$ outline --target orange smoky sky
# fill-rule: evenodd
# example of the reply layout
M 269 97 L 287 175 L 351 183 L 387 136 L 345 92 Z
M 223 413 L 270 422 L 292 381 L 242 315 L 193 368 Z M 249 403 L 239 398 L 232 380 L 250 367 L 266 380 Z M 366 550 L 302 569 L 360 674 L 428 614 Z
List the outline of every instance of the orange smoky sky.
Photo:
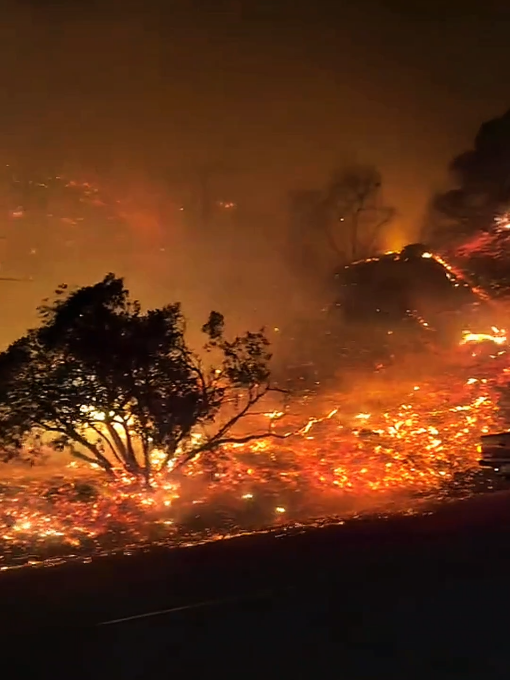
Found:
M 415 239 L 430 192 L 444 181 L 449 157 L 469 145 L 481 121 L 503 112 L 510 104 L 507 84 L 509 11 L 502 2 L 414 2 L 363 0 L 357 2 L 221 0 L 211 3 L 186 0 L 179 2 L 79 2 L 56 3 L 35 1 L 4 2 L 0 30 L 1 138 L 0 161 L 23 167 L 26 172 L 60 173 L 97 178 L 115 189 L 130 234 L 128 255 L 120 264 L 107 228 L 101 228 L 75 265 L 57 260 L 35 267 L 32 243 L 47 238 L 37 219 L 9 231 L 10 243 L 0 242 L 3 276 L 30 273 L 34 280 L 29 285 L 1 283 L 0 311 L 3 343 L 32 323 L 34 305 L 66 274 L 76 272 L 76 283 L 88 281 L 107 265 L 122 266 L 139 293 L 157 302 L 180 295 L 193 313 L 220 303 L 236 314 L 245 309 L 264 309 L 275 298 L 289 189 L 320 186 L 332 168 L 344 162 L 375 163 L 383 174 L 387 199 L 398 208 L 398 219 L 388 237 L 388 247 Z M 245 216 L 242 230 L 233 222 L 198 243 L 178 211 L 180 203 L 195 200 L 199 168 L 214 165 L 211 190 L 216 198 L 236 201 Z M 257 276 L 260 286 L 245 283 Z

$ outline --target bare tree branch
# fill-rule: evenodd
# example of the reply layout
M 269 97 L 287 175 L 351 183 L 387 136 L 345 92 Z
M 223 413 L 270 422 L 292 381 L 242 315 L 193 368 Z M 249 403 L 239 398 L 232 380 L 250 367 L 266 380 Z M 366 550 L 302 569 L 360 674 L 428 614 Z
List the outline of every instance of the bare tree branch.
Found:
M 334 173 L 323 200 L 323 209 L 325 216 L 323 226 L 330 246 L 338 256 L 344 258 L 346 254 L 350 260 L 369 257 L 377 246 L 376 242 L 385 226 L 393 219 L 395 212 L 393 208 L 379 204 L 382 184 L 380 174 L 375 168 L 358 166 Z M 345 243 L 345 248 L 339 247 L 336 235 L 341 224 L 344 230 L 340 235 Z
M 253 395 L 249 395 L 245 406 L 227 421 L 215 434 L 202 444 L 188 451 L 172 470 L 174 472 L 203 452 L 215 449 L 225 444 L 231 444 L 236 443 L 240 444 L 259 439 L 263 439 L 269 437 L 281 439 L 285 438 L 290 435 L 282 435 L 272 432 L 258 434 L 248 435 L 244 437 L 232 437 L 226 436 L 235 426 L 248 412 L 257 403 L 267 394 L 271 392 L 287 393 L 287 391 L 280 388 L 272 387 L 267 386 Z
M 122 460 L 116 450 L 113 444 L 107 436 L 98 427 L 91 423 L 90 428 L 98 434 L 107 444 L 114 457 L 121 466 L 124 464 Z

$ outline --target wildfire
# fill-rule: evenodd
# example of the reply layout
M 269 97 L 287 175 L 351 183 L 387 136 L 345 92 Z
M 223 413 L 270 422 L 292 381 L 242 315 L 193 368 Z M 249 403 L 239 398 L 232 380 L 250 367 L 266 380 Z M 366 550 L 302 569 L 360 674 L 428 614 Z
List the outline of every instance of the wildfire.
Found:
M 506 331 L 494 326 L 488 334 L 464 330 L 459 345 L 471 347 L 491 343 L 498 349 L 489 355 L 477 351 L 463 352 L 457 347 L 440 356 L 424 353 L 367 376 L 355 375 L 351 386 L 338 392 L 319 388 L 316 393 L 293 398 L 285 408 L 271 403 L 257 418 L 262 431 L 269 431 L 268 421 L 287 435 L 282 439 L 266 438 L 244 444 L 230 444 L 211 454 L 203 454 L 175 474 L 170 467 L 156 478 L 150 493 L 126 473 L 119 473 L 114 483 L 86 464 L 71 461 L 49 481 L 17 471 L 0 490 L 0 569 L 50 559 L 82 558 L 118 549 L 129 550 L 149 544 L 181 545 L 280 526 L 290 527 L 308 522 L 339 521 L 350 513 L 393 505 L 400 510 L 415 506 L 417 497 L 436 498 L 448 495 L 453 484 L 469 481 L 477 470 L 479 436 L 508 426 L 497 405 L 497 389 L 510 377 L 510 358 Z M 461 275 L 432 252 L 421 256 L 438 260 L 456 283 Z M 154 451 L 153 461 L 159 470 L 164 452 Z M 103 414 L 90 413 L 100 423 Z M 419 318 L 421 325 L 428 329 L 428 322 Z
M 461 344 L 491 342 L 497 345 L 507 345 L 507 340 L 506 331 L 499 329 L 496 327 L 492 327 L 492 334 L 476 333 L 472 333 L 469 331 L 463 331 Z
M 446 272 L 447 277 L 452 281 L 453 285 L 459 286 L 461 281 L 464 285 L 468 285 L 462 271 L 451 264 L 438 254 L 436 253 L 424 252 L 421 257 L 425 259 L 432 259 L 442 265 Z M 473 292 L 481 299 L 485 301 L 489 301 L 490 297 L 484 290 L 478 287 L 472 287 Z
M 0 539 L 3 545 L 3 568 L 28 561 L 30 555 L 66 558 L 143 545 L 156 540 L 172 546 L 284 524 L 288 526 L 327 515 L 338 518 L 359 507 L 361 498 L 370 508 L 400 499 L 408 503 L 414 495 L 437 496 L 447 492 L 448 484 L 477 470 L 477 446 L 480 435 L 505 426 L 495 401 L 495 390 L 510 372 L 510 356 L 504 349 L 504 331 L 494 328 L 494 337 L 465 333 L 461 344 L 491 340 L 503 350 L 485 359 L 457 354 L 419 381 L 390 372 L 364 380 L 347 392 L 302 397 L 285 410 L 269 409 L 258 418 L 287 424 L 289 436 L 282 440 L 264 439 L 247 444 L 225 446 L 220 455 L 193 461 L 178 479 L 169 474 L 156 479 L 152 493 L 145 492 L 128 475 L 120 475 L 115 483 L 107 482 L 73 460 L 64 478 L 76 470 L 76 480 L 67 484 L 61 479 L 50 489 L 47 481 L 15 479 L 0 491 Z M 322 411 L 322 415 L 309 415 L 311 409 Z M 353 411 L 353 404 L 364 405 L 359 411 Z

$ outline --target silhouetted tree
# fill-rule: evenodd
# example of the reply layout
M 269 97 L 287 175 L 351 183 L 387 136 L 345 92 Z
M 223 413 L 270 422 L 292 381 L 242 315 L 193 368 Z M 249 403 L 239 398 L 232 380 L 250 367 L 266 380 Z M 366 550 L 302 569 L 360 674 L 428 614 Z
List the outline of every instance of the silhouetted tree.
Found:
M 308 250 L 313 249 L 312 241 L 319 239 L 324 243 L 335 261 L 335 265 L 367 257 L 377 252 L 381 245 L 383 231 L 395 217 L 395 209 L 385 204 L 382 195 L 382 179 L 378 170 L 370 166 L 353 166 L 335 171 L 323 191 L 306 191 L 296 192 L 291 196 L 294 228 L 297 236 L 297 242 L 303 242 Z
M 510 110 L 503 115 L 482 124 L 475 138 L 473 148 L 455 157 L 449 166 L 452 182 L 452 188 L 433 197 L 425 229 L 436 243 L 447 243 L 477 232 L 493 230 L 495 218 L 503 212 L 507 211 L 510 201 Z
M 332 173 L 323 202 L 324 224 L 331 247 L 341 256 L 354 260 L 370 256 L 379 248 L 383 229 L 392 221 L 395 215 L 395 209 L 384 204 L 382 197 L 382 179 L 378 170 L 370 166 L 356 166 Z
M 217 366 L 206 366 L 186 344 L 184 320 L 179 303 L 142 313 L 139 302 L 131 300 L 122 280 L 109 273 L 100 283 L 69 292 L 64 285 L 57 290 L 55 299 L 40 308 L 41 326 L 29 332 L 0 355 L 0 445 L 6 460 L 27 451 L 27 442 L 40 443 L 44 440 L 58 450 L 66 449 L 79 458 L 96 464 L 110 474 L 118 467 L 149 480 L 154 470 L 153 455 L 155 448 L 164 454 L 158 468 L 163 469 L 171 462 L 180 466 L 200 453 L 215 449 L 223 444 L 276 435 L 271 431 L 237 437 L 232 434 L 235 426 L 270 389 L 268 341 L 262 332 L 249 332 L 231 341 L 224 338 L 224 321 L 221 314 L 213 311 L 203 329 L 207 337 L 206 349 L 218 357 Z

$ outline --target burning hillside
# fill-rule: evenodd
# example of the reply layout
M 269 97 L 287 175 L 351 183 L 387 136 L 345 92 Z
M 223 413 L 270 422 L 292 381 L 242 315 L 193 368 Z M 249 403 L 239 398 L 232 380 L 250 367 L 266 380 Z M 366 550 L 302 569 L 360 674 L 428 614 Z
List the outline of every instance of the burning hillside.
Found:
M 510 223 L 509 218 L 507 214 L 497 219 L 492 229 L 478 232 L 459 244 L 448 253 L 448 257 L 457 262 L 459 267 L 471 274 L 472 278 L 491 291 L 492 295 L 500 297 L 508 296 L 510 288 Z
M 390 364 L 370 374 L 353 371 L 341 390 L 322 387 L 289 398 L 285 405 L 270 402 L 251 420 L 250 428 L 272 422 L 286 437 L 226 445 L 213 455 L 201 455 L 177 473 L 167 472 L 156 477 L 153 491 L 142 490 L 133 478 L 120 470 L 114 483 L 86 465 L 71 461 L 51 471 L 29 475 L 21 469 L 6 468 L 6 482 L 0 492 L 0 528 L 3 567 L 56 558 L 86 557 L 117 549 L 130 550 L 156 543 L 170 546 L 185 545 L 254 531 L 338 522 L 364 512 L 415 511 L 423 501 L 448 497 L 455 488 L 470 494 L 478 483 L 477 448 L 480 434 L 506 426 L 498 407 L 498 391 L 510 375 L 510 356 L 505 333 L 497 328 L 482 335 L 467 326 L 456 345 L 400 355 Z M 454 287 L 458 279 L 443 265 Z M 432 259 L 424 253 L 420 257 L 426 261 Z
M 305 321 L 279 336 L 276 346 L 279 354 L 291 365 L 293 373 L 323 381 L 334 373 L 336 381 L 355 370 L 373 370 L 392 363 L 394 359 L 420 348 L 427 351 L 456 347 L 468 334 L 474 337 L 499 335 L 500 313 L 495 308 L 488 294 L 481 288 L 472 286 L 461 269 L 455 267 L 438 254 L 431 252 L 422 244 L 412 244 L 398 252 L 391 252 L 349 264 L 336 273 L 331 297 L 336 301 L 324 309 L 322 315 L 312 322 Z
M 465 324 L 466 315 L 478 310 L 487 311 L 488 296 L 480 289 L 473 288 L 460 270 L 456 269 L 437 254 L 433 254 L 419 244 L 405 247 L 401 252 L 392 252 L 346 266 L 336 277 L 340 284 L 341 292 L 336 306 L 342 311 L 346 322 L 366 321 L 370 323 L 395 325 L 412 318 L 424 329 L 436 327 L 446 315 L 461 314 Z

